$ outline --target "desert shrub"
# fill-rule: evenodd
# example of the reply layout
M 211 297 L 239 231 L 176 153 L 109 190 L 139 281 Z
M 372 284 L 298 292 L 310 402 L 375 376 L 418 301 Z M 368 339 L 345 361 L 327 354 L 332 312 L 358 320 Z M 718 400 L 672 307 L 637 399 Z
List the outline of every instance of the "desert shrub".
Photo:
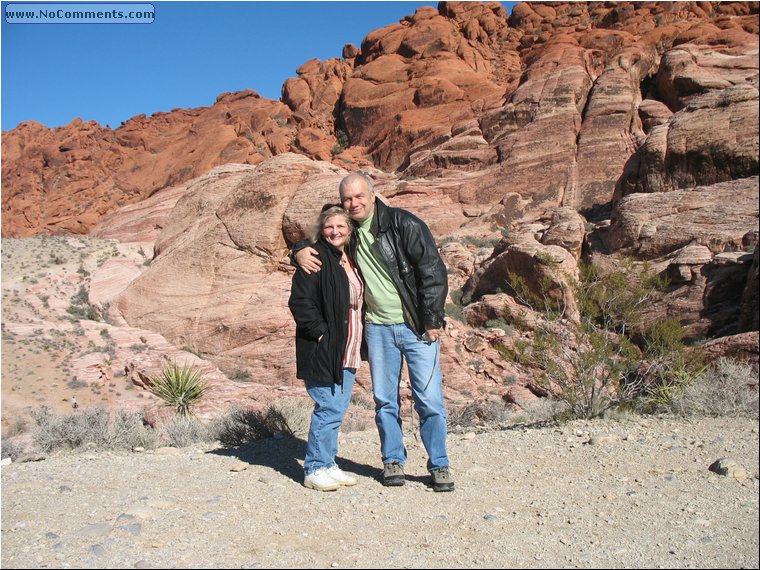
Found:
M 466 320 L 462 307 L 453 303 L 445 303 L 445 315 L 451 319 L 464 323 L 466 322 Z
M 684 331 L 678 319 L 669 318 L 645 328 L 639 341 L 644 354 L 642 360 L 629 368 L 625 380 L 628 392 L 635 397 L 634 407 L 645 413 L 657 412 L 671 407 L 674 397 L 687 386 L 699 380 L 706 368 L 698 352 L 687 352 L 683 343 Z
M 270 437 L 277 433 L 281 433 L 290 436 L 304 436 L 308 433 L 313 405 L 311 401 L 300 398 L 291 398 L 278 402 L 274 402 L 266 410 L 243 409 L 236 407 L 232 408 L 228 413 L 214 420 L 210 428 L 214 438 L 227 446 L 240 446 L 252 441 Z
M 87 387 L 88 385 L 86 381 L 79 380 L 75 377 L 68 382 L 67 382 L 66 386 L 72 389 L 76 389 L 83 388 Z
M 312 401 L 304 398 L 288 398 L 280 401 L 273 402 L 270 407 L 267 414 L 267 420 L 271 428 L 275 432 L 279 432 L 291 436 L 305 436 L 309 431 L 311 416 L 314 405 Z
M 488 407 L 486 402 L 480 401 L 473 401 L 461 406 L 450 409 L 448 413 L 447 423 L 450 429 L 461 428 L 466 428 L 481 424 L 488 416 Z
M 168 406 L 174 407 L 178 415 L 185 417 L 192 415 L 192 409 L 204 396 L 211 387 L 203 378 L 201 371 L 186 364 L 181 368 L 173 362 L 163 368 L 160 375 L 149 377 L 148 389 Z
M 267 421 L 267 411 L 248 409 L 233 407 L 225 414 L 213 420 L 209 428 L 213 437 L 225 446 L 236 447 L 244 445 L 249 442 L 273 436 L 273 432 Z
M 568 414 L 569 408 L 567 402 L 551 397 L 542 397 L 534 400 L 521 406 L 522 412 L 515 413 L 511 419 L 512 424 L 541 424 L 553 421 L 563 417 Z
M 361 408 L 371 410 L 375 408 L 374 402 L 370 399 L 358 394 L 354 393 L 351 397 L 350 401 L 351 405 Z
M 507 272 L 507 283 L 511 289 L 514 296 L 520 303 L 543 314 L 544 318 L 551 321 L 557 321 L 566 316 L 567 309 L 566 302 L 567 296 L 564 290 L 558 295 L 551 295 L 552 285 L 550 278 L 544 275 L 537 279 L 537 289 L 532 288 L 525 277 L 513 272 Z M 518 326 L 522 329 L 524 323 L 518 322 Z M 507 314 L 512 313 L 508 309 Z
M 721 357 L 704 371 L 699 377 L 679 389 L 670 401 L 670 408 L 676 413 L 683 416 L 741 417 L 758 417 L 758 377 L 753 365 L 747 362 Z
M 213 436 L 213 432 L 202 423 L 195 418 L 178 415 L 174 417 L 169 421 L 161 425 L 159 434 L 162 441 L 171 447 L 184 448 L 199 442 L 205 442 L 217 439 Z
M 30 428 L 28 420 L 26 417 L 19 417 L 14 420 L 5 430 L 2 437 L 13 437 L 28 433 Z
M 349 408 L 340 427 L 341 432 L 345 433 L 357 431 L 365 431 L 374 427 L 375 425 L 374 416 L 360 412 L 364 408 L 354 409 Z
M 251 375 L 249 371 L 242 369 L 236 369 L 230 377 L 233 381 L 242 382 L 251 382 Z
M 15 437 L 3 437 L 1 444 L 1 458 L 4 459 L 10 457 L 14 462 L 25 453 L 26 447 L 21 438 Z
M 530 409 L 524 407 L 522 412 L 513 410 L 502 401 L 473 401 L 464 405 L 451 409 L 448 414 L 448 427 L 453 430 L 470 428 L 475 427 L 500 429 L 511 425 L 529 423 L 539 423 L 553 418 L 557 411 L 557 407 L 540 404 L 531 405 Z M 541 401 L 550 400 L 547 398 L 542 398 Z
M 103 407 L 90 408 L 66 415 L 53 414 L 49 408 L 43 406 L 31 412 L 34 423 L 32 430 L 33 442 L 44 452 L 50 452 L 62 449 L 76 449 L 86 446 L 101 449 L 131 449 L 138 446 L 147 447 L 155 447 L 157 438 L 154 432 L 143 424 L 142 415 L 121 410 L 111 414 Z
M 460 322 L 466 322 L 466 319 L 464 315 L 462 304 L 462 300 L 464 293 L 461 288 L 450 291 L 450 297 L 453 303 L 446 303 L 445 308 L 445 314 L 449 317 Z
M 74 319 L 81 320 L 88 320 L 99 321 L 101 318 L 101 312 L 93 305 L 89 303 L 89 298 L 87 290 L 84 285 L 80 285 L 79 289 L 76 294 L 73 295 L 69 306 L 66 310 Z
M 488 319 L 485 324 L 485 328 L 495 328 L 500 329 L 507 333 L 507 335 L 512 336 L 515 332 L 514 328 L 503 319 Z
M 572 321 L 565 318 L 566 307 L 548 294 L 547 285 L 539 283 L 539 292 L 531 292 L 523 281 L 517 278 L 510 284 L 516 292 L 518 300 L 544 315 L 547 320 L 537 329 L 532 343 L 515 343 L 516 361 L 539 370 L 537 382 L 553 396 L 566 404 L 571 417 L 594 418 L 623 403 L 632 401 L 643 393 L 662 399 L 669 399 L 675 388 L 687 382 L 699 371 L 699 367 L 685 356 L 678 320 L 670 320 L 644 327 L 643 306 L 666 283 L 645 265 L 638 269 L 631 260 L 625 260 L 617 270 L 604 271 L 593 265 L 581 264 L 579 280 L 569 280 L 579 310 L 579 319 Z
M 345 131 L 341 129 L 336 129 L 336 143 L 331 150 L 331 153 L 334 155 L 339 154 L 345 150 L 350 144 L 348 137 Z

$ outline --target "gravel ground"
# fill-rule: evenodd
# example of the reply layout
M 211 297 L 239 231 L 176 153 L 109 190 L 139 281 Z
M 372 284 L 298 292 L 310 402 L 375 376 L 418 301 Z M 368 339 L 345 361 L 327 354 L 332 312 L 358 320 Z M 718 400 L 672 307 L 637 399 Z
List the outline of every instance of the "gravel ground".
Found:
M 424 449 L 414 436 L 408 436 L 407 485 L 389 489 L 380 485 L 379 446 L 375 431 L 341 434 L 339 464 L 359 477 L 358 485 L 323 494 L 301 486 L 304 442 L 297 439 L 268 439 L 234 450 L 211 446 L 132 453 L 62 453 L 37 462 L 15 463 L 2 466 L 2 568 L 423 568 L 427 567 L 612 568 L 758 568 L 758 421 L 746 419 L 702 419 L 689 421 L 639 416 L 614 420 L 577 421 L 559 426 L 450 434 L 449 448 L 457 489 L 452 493 L 435 493 L 428 487 Z M 714 473 L 707 468 L 722 457 L 734 460 L 739 468 L 727 476 Z

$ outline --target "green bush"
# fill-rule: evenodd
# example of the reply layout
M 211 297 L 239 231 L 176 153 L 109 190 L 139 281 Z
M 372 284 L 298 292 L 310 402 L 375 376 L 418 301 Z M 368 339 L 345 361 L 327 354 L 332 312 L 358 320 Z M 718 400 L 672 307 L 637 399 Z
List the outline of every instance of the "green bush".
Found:
M 445 312 L 447 316 L 462 323 L 466 322 L 466 319 L 464 315 L 462 306 L 463 290 L 460 288 L 450 291 L 450 297 L 453 303 L 446 303 L 445 308 Z
M 334 155 L 340 154 L 349 146 L 350 142 L 347 135 L 345 131 L 341 129 L 336 129 L 336 143 L 331 150 L 331 153 Z
M 166 405 L 174 407 L 178 415 L 186 418 L 192 414 L 192 409 L 205 395 L 211 387 L 203 378 L 200 370 L 186 364 L 181 368 L 174 363 L 164 367 L 160 375 L 149 377 L 150 383 L 147 387 L 155 395 L 164 401 Z
M 618 269 L 605 271 L 596 266 L 585 264 L 580 265 L 580 279 L 568 280 L 578 306 L 580 319 L 576 322 L 565 319 L 564 308 L 551 299 L 546 291 L 547 283 L 540 284 L 539 292 L 531 292 L 521 278 L 512 276 L 510 284 L 521 302 L 544 315 L 547 320 L 538 327 L 531 344 L 515 342 L 515 361 L 538 370 L 538 383 L 555 397 L 568 405 L 571 417 L 596 418 L 609 409 L 646 394 L 651 398 L 666 400 L 671 398 L 675 388 L 689 381 L 699 370 L 697 363 L 687 357 L 683 349 L 680 322 L 672 319 L 644 328 L 642 307 L 666 283 L 645 265 L 638 267 L 630 260 L 624 260 Z
M 458 305 L 451 303 L 446 303 L 445 308 L 445 312 L 446 316 L 461 323 L 465 323 L 466 321 L 462 307 Z

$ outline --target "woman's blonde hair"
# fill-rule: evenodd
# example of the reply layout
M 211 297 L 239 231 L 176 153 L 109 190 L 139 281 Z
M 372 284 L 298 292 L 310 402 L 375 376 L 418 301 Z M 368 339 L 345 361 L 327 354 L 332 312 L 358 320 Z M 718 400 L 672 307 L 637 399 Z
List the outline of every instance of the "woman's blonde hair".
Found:
M 340 215 L 344 217 L 350 230 L 353 228 L 351 219 L 347 211 L 341 205 L 325 205 L 311 231 L 309 237 L 309 241 L 312 243 L 316 243 L 320 237 L 322 229 L 325 223 L 329 218 Z M 350 233 L 349 235 L 348 241 L 350 241 Z

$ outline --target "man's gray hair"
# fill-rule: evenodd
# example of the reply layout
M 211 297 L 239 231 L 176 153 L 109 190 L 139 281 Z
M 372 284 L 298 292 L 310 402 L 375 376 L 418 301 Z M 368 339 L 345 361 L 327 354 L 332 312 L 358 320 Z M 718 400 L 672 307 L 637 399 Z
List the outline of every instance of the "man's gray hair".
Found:
M 342 197 L 345 187 L 359 180 L 363 181 L 366 185 L 370 193 L 374 192 L 373 191 L 373 185 L 372 181 L 369 176 L 362 173 L 352 173 L 343 178 L 340 183 L 339 188 L 339 192 Z

